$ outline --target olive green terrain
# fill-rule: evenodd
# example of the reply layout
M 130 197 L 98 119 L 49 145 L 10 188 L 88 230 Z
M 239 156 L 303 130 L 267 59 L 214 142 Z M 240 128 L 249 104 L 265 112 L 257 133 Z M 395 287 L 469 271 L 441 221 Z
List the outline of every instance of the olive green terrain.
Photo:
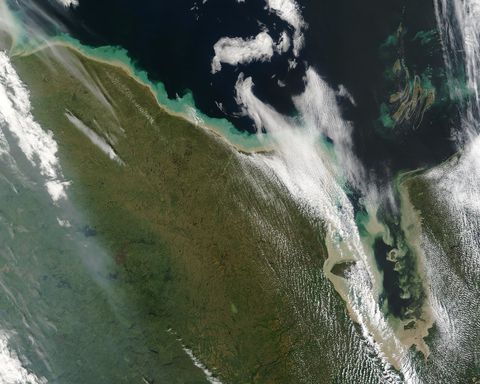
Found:
M 475 267 L 469 260 L 478 258 L 477 245 L 470 243 L 470 234 L 465 232 L 475 228 L 474 223 L 478 222 L 478 213 L 474 211 L 470 212 L 462 206 L 456 206 L 455 203 L 445 201 L 450 195 L 441 189 L 441 179 L 451 172 L 456 172 L 455 168 L 465 154 L 461 151 L 434 169 L 439 173 L 432 177 L 431 170 L 415 172 L 403 182 L 408 192 L 409 198 L 417 211 L 421 222 L 423 246 L 427 263 L 434 266 L 429 279 L 435 280 L 436 295 L 441 297 L 444 312 L 429 331 L 429 335 L 426 340 L 431 349 L 430 362 L 441 361 L 446 352 L 442 340 L 447 332 L 454 332 L 454 337 L 461 341 L 462 348 L 456 349 L 451 345 L 447 346 L 452 349 L 448 354 L 449 361 L 455 361 L 455 378 L 452 383 L 477 382 L 480 375 L 478 360 L 480 345 L 479 319 L 477 315 L 479 304 L 480 283 Z M 433 377 L 438 374 L 438 367 L 434 363 L 417 367 Z M 447 364 L 444 368 L 450 375 L 454 370 L 453 365 Z M 452 212 L 451 207 L 457 207 L 461 212 Z M 447 326 L 438 324 L 438 322 L 447 322 Z M 453 188 L 461 187 L 453 184 Z
M 320 228 L 305 217 L 283 189 L 250 164 L 250 156 L 238 152 L 211 133 L 163 110 L 147 87 L 137 82 L 122 68 L 90 59 L 69 48 L 56 46 L 56 52 L 76 58 L 113 106 L 111 111 L 47 49 L 34 55 L 13 57 L 12 62 L 30 91 L 34 116 L 44 128 L 52 131 L 59 146 L 59 156 L 65 178 L 72 181 L 68 191 L 69 199 L 88 216 L 88 227 L 82 229 L 87 236 L 95 236 L 115 260 L 110 274 L 113 288 L 120 290 L 145 313 L 145 332 L 152 332 L 152 353 L 158 355 L 158 366 L 176 364 L 167 358 L 172 341 L 184 345 L 224 383 L 346 383 L 351 375 L 347 374 L 348 356 L 359 356 L 361 343 L 341 301 L 322 274 L 325 251 Z M 123 163 L 113 161 L 66 118 L 67 110 L 111 144 Z M 373 374 L 356 362 L 348 369 L 356 369 L 360 376 Z M 152 376 L 150 382 L 163 382 Z
M 438 245 L 440 250 L 445 253 L 446 259 L 456 275 L 464 276 L 468 271 L 462 270 L 460 261 L 464 251 L 460 245 L 461 231 L 455 219 L 448 210 L 448 206 L 439 199 L 435 182 L 429 179 L 427 175 L 423 172 L 418 172 L 404 181 L 405 185 L 409 192 L 409 197 L 412 203 L 418 211 L 422 222 L 422 227 L 428 236 Z M 447 161 L 447 163 L 456 162 L 459 155 L 457 154 Z

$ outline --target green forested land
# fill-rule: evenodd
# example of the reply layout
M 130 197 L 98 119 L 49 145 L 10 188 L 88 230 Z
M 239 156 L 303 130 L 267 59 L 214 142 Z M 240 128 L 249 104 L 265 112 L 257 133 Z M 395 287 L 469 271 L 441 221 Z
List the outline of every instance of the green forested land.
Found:
M 65 177 L 73 182 L 68 191 L 69 199 L 87 215 L 91 231 L 116 260 L 111 283 L 136 301 L 156 332 L 154 351 L 162 360 L 162 350 L 168 349 L 169 329 L 212 371 L 226 383 L 276 383 L 319 382 L 332 383 L 343 378 L 341 352 L 349 345 L 354 348 L 351 323 L 345 313 L 344 305 L 322 275 L 325 251 L 319 228 L 314 228 L 277 184 L 270 182 L 259 171 L 249 171 L 267 194 L 261 195 L 246 177 L 241 155 L 214 136 L 182 119 L 168 114 L 160 108 L 147 88 L 130 77 L 123 69 L 89 59 L 67 48 L 56 47 L 62 54 L 76 57 L 113 107 L 113 113 L 47 51 L 34 55 L 14 57 L 12 61 L 30 91 L 35 117 L 45 129 L 51 129 L 59 146 L 59 155 Z M 65 117 L 66 109 L 102 137 L 117 137 L 110 142 L 125 165 L 111 160 Z

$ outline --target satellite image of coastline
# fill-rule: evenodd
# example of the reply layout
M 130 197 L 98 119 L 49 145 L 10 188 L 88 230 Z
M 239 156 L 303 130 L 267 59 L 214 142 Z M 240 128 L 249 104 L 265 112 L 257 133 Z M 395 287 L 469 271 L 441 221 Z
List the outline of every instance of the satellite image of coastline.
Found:
M 0 0 L 0 384 L 435 384 L 480 384 L 480 0 Z

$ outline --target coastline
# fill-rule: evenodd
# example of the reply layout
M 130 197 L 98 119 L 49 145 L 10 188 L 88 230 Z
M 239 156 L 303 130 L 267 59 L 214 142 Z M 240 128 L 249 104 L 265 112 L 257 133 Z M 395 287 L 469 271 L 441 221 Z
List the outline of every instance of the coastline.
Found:
M 93 79 L 105 85 L 114 101 L 120 124 L 112 119 L 107 105 L 98 102 L 79 79 L 72 76 L 67 67 L 58 62 L 44 77 L 39 69 L 51 64 L 38 55 L 15 58 L 15 65 L 30 90 L 36 118 L 45 127 L 49 127 L 60 144 L 59 155 L 65 176 L 73 182 L 69 190 L 69 199 L 88 213 L 88 227 L 97 230 L 97 240 L 104 243 L 116 262 L 112 281 L 128 283 L 125 289 L 135 295 L 133 301 L 149 312 L 153 309 L 160 334 L 172 327 L 195 357 L 220 379 L 256 377 L 258 382 L 298 382 L 304 372 L 296 365 L 299 357 L 308 364 L 309 377 L 326 376 L 325 382 L 331 381 L 344 366 L 335 359 L 350 339 L 350 322 L 340 298 L 335 295 L 328 299 L 326 310 L 336 321 L 332 322 L 310 310 L 308 296 L 288 290 L 299 281 L 291 274 L 290 251 L 279 252 L 275 236 L 267 238 L 244 208 L 256 189 L 242 178 L 244 170 L 238 167 L 243 160 L 222 143 L 184 120 L 169 115 L 157 106 L 154 96 L 120 69 L 80 57 Z M 304 228 L 297 269 L 310 272 L 308 277 L 320 301 L 324 294 L 334 294 L 331 285 L 317 274 L 323 263 L 313 239 L 318 235 L 282 188 L 258 172 L 259 180 L 280 204 L 269 204 L 270 199 L 258 200 L 254 211 L 272 223 L 273 234 L 288 228 Z M 121 167 L 91 143 L 83 133 L 68 124 L 65 109 L 89 126 L 101 127 L 101 133 L 118 132 L 115 148 L 128 167 Z M 117 76 L 124 82 L 144 109 L 150 111 L 154 121 L 166 120 L 165 124 L 151 124 L 149 118 L 115 82 Z M 305 309 L 313 318 L 298 315 L 291 303 L 295 297 L 301 298 Z M 296 340 L 308 340 L 313 333 L 323 341 L 321 345 L 302 344 L 302 348 L 296 349 Z M 287 211 L 288 222 L 275 220 Z M 280 362 L 274 371 L 269 369 L 271 361 Z M 161 341 L 153 346 L 160 351 L 166 343 Z M 288 231 L 288 240 L 295 238 L 297 231 Z M 325 354 L 325 361 L 316 359 L 319 353 Z M 116 130 L 119 125 L 125 129 L 125 135 Z M 321 349 L 322 344 L 332 346 L 327 350 Z M 72 220 L 72 228 L 80 227 Z M 279 281 L 277 273 L 286 278 Z
M 273 151 L 268 138 L 259 135 L 239 132 L 232 124 L 225 119 L 211 118 L 199 113 L 195 107 L 191 93 L 175 100 L 168 99 L 162 82 L 156 84 L 149 80 L 145 71 L 136 68 L 128 54 L 124 49 L 115 47 L 106 46 L 94 48 L 86 46 L 70 37 L 56 37 L 33 49 L 14 53 L 11 57 L 19 57 L 32 55 L 47 49 L 54 49 L 58 47 L 69 49 L 82 56 L 96 62 L 113 66 L 122 70 L 130 78 L 139 84 L 148 88 L 149 92 L 153 95 L 159 107 L 169 115 L 183 119 L 212 135 L 237 151 L 244 154 L 268 153 Z M 97 54 L 103 50 L 112 50 L 118 57 L 113 59 L 104 57 L 109 53 Z M 218 120 L 218 124 L 206 121 L 206 119 L 213 120 Z
M 401 201 L 400 206 L 402 214 L 401 226 L 405 234 L 405 238 L 415 255 L 416 271 L 420 276 L 425 294 L 424 302 L 421 308 L 421 316 L 417 320 L 413 329 L 405 329 L 405 340 L 416 345 L 417 349 L 423 353 L 426 360 L 430 354 L 430 349 L 425 340 L 434 324 L 435 319 L 431 304 L 430 282 L 427 271 L 426 263 L 426 256 L 422 246 L 423 236 L 422 222 L 420 214 L 411 201 L 408 183 L 409 181 L 409 175 L 416 175 L 415 171 L 402 176 L 407 178 L 399 182 L 398 189 Z M 405 327 L 409 323 L 400 322 L 400 325 Z
M 155 86 L 152 82 L 143 80 L 137 75 L 135 67 L 120 60 L 111 60 L 96 56 L 84 51 L 81 47 L 66 41 L 54 39 L 32 50 L 13 56 L 27 56 L 36 54 L 44 50 L 60 47 L 74 52 L 94 62 L 112 66 L 122 70 L 124 74 L 141 86 L 147 87 L 159 107 L 170 116 L 180 118 L 210 134 L 224 144 L 240 153 L 247 155 L 258 153 L 270 153 L 272 149 L 261 147 L 253 147 L 243 146 L 228 139 L 219 127 L 207 124 L 201 119 L 196 119 L 187 113 L 173 110 L 160 102 Z M 428 330 L 431 326 L 430 321 L 425 322 L 425 329 L 419 330 L 403 330 L 404 323 L 400 321 L 394 321 L 395 325 L 389 322 L 395 332 L 396 339 L 391 340 L 392 345 L 387 346 L 388 342 L 378 334 L 373 338 L 385 346 L 380 351 L 391 365 L 400 370 L 402 365 L 402 361 L 409 348 L 415 345 L 427 358 L 429 353 L 428 348 L 423 339 L 428 335 Z M 336 256 L 332 246 L 327 245 L 329 256 L 324 266 L 324 272 L 338 294 L 342 297 L 350 317 L 354 322 L 360 324 L 360 320 L 353 309 L 346 293 L 348 285 L 347 281 L 333 274 L 330 270 L 337 262 L 359 261 L 354 257 L 347 259 Z M 398 341 L 406 348 L 398 357 Z
M 420 276 L 425 293 L 424 301 L 421 307 L 421 313 L 417 318 L 403 320 L 388 316 L 384 319 L 393 333 L 388 338 L 369 320 L 364 318 L 368 325 L 369 334 L 377 343 L 380 347 L 380 352 L 392 366 L 401 371 L 408 353 L 414 348 L 427 360 L 430 354 L 430 349 L 425 339 L 429 336 L 430 331 L 435 323 L 435 317 L 431 303 L 431 294 L 429 288 L 430 284 L 426 264 L 426 257 L 422 249 L 422 221 L 418 211 L 414 207 L 410 199 L 408 181 L 424 170 L 421 169 L 403 173 L 399 175 L 395 184 L 400 196 L 401 226 L 406 236 L 406 240 L 414 253 L 417 272 Z M 356 311 L 349 296 L 350 284 L 348 276 L 339 276 L 332 272 L 334 267 L 342 264 L 363 262 L 352 254 L 347 257 L 332 243 L 327 239 L 328 258 L 325 262 L 323 271 L 345 303 L 347 310 L 352 321 L 358 324 L 362 323 L 363 314 Z M 368 233 L 372 236 L 387 235 L 380 223 L 376 221 L 374 212 L 370 212 L 370 216 Z M 380 294 L 378 283 L 382 281 L 383 276 L 374 266 L 371 270 L 374 277 L 375 291 L 376 295 Z M 362 236 L 361 241 L 368 258 L 374 257 L 367 251 L 372 248 L 367 237 Z M 370 260 L 371 266 L 376 264 L 374 260 Z

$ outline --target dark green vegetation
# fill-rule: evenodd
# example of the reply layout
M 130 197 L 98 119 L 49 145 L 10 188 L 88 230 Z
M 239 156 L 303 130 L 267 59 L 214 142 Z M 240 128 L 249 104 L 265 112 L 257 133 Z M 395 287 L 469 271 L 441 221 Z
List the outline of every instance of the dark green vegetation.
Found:
M 305 218 L 283 190 L 248 163 L 248 155 L 239 154 L 208 132 L 163 111 L 147 88 L 134 80 L 123 69 L 88 59 L 67 48 L 56 46 L 57 57 L 72 57 L 98 87 L 113 107 L 112 112 L 103 104 L 47 50 L 34 55 L 16 57 L 12 60 L 20 76 L 30 89 L 34 115 L 45 129 L 51 129 L 59 146 L 59 154 L 65 177 L 73 182 L 68 191 L 70 201 L 87 212 L 89 223 L 79 229 L 85 236 L 94 237 L 110 252 L 115 262 L 109 274 L 112 286 L 139 306 L 146 324 L 145 331 L 152 334 L 151 352 L 167 370 L 176 364 L 168 352 L 174 342 L 183 344 L 225 383 L 368 382 L 378 376 L 373 360 L 364 357 L 361 364 L 358 359 L 366 351 L 346 313 L 342 302 L 322 274 L 325 251 L 320 228 Z M 66 118 L 66 111 L 111 143 L 124 165 L 110 159 Z M 166 382 L 186 382 L 184 377 L 169 377 Z M 147 377 L 156 383 L 165 382 L 159 377 Z
M 442 300 L 442 307 L 437 315 L 436 323 L 430 331 L 427 340 L 432 352 L 429 360 L 434 362 L 439 361 L 447 355 L 449 360 L 456 364 L 434 364 L 418 368 L 427 377 L 452 377 L 451 382 L 459 383 L 478 382 L 480 375 L 478 360 L 480 334 L 479 329 L 480 321 L 478 317 L 480 282 L 477 272 L 478 264 L 478 211 L 468 203 L 466 196 L 470 193 L 475 194 L 477 186 L 470 184 L 471 180 L 470 175 L 465 173 L 465 163 L 472 161 L 471 154 L 461 151 L 433 170 L 416 172 L 403 181 L 405 187 L 421 221 L 423 233 L 421 239 L 430 273 L 428 278 L 436 289 L 435 295 L 440 296 Z M 450 339 L 445 343 L 445 336 L 458 340 L 454 346 L 450 344 Z
M 428 177 L 428 172 L 419 172 L 403 182 L 409 192 L 409 196 L 412 203 L 419 212 L 422 222 L 422 227 L 443 252 L 445 252 L 447 259 L 455 273 L 462 276 L 468 273 L 468 271 L 459 269 L 461 265 L 460 261 L 464 252 L 460 244 L 462 235 L 461 230 L 456 222 L 456 219 L 449 210 L 449 208 L 443 201 L 437 190 L 438 186 L 438 180 L 433 180 Z M 449 166 L 456 163 L 461 155 L 455 155 L 445 163 Z

